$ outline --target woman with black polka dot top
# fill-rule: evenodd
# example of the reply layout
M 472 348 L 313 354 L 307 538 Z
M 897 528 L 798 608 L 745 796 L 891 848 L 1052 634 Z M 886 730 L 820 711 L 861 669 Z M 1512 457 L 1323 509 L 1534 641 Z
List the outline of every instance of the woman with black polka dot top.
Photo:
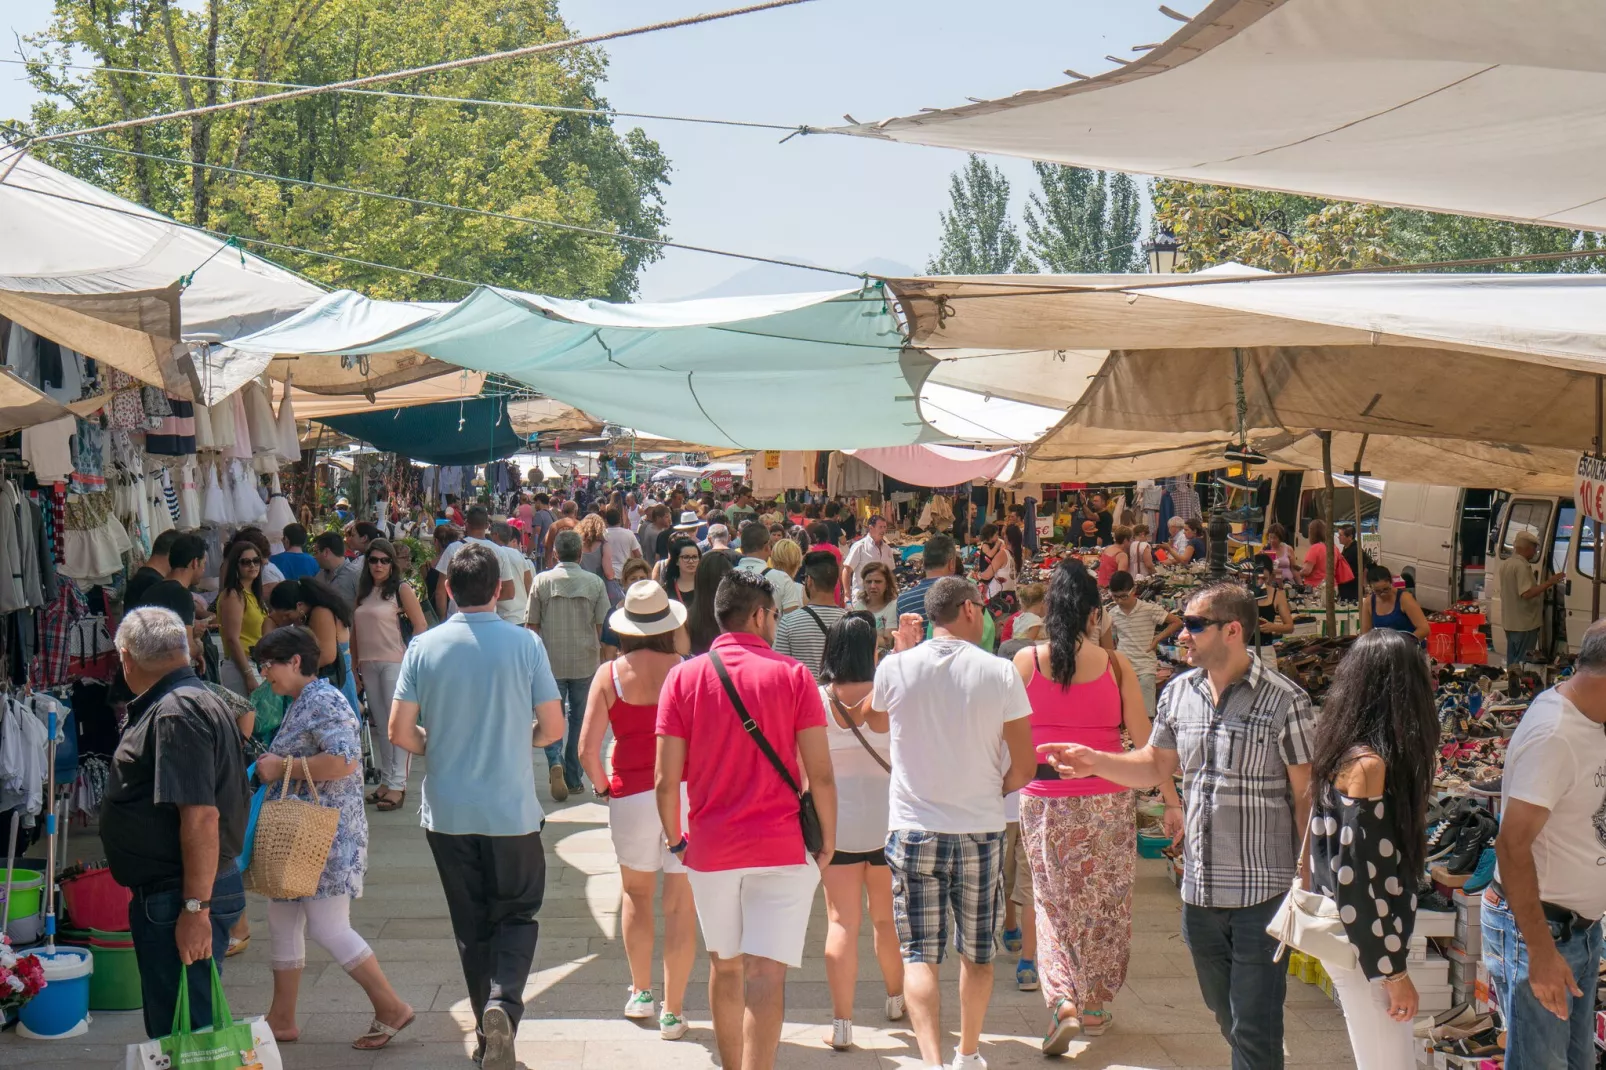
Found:
M 1358 1070 L 1413 1070 L 1415 1059 L 1412 1021 L 1418 1009 L 1418 996 L 1406 968 L 1417 903 L 1416 886 L 1424 869 L 1426 812 L 1439 730 L 1427 663 L 1419 645 L 1403 632 L 1379 629 L 1360 637 L 1340 665 L 1319 720 L 1311 770 L 1310 887 L 1334 900 L 1356 958 L 1354 963 L 1323 962 L 1343 1006 Z

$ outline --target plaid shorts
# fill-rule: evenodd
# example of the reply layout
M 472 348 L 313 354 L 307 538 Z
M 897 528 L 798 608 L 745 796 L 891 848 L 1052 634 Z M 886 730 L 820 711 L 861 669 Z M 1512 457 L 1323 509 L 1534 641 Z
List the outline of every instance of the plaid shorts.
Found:
M 982 966 L 991 963 L 995 949 L 995 934 L 1003 909 L 1003 864 L 1005 832 L 950 834 L 905 829 L 891 832 L 885 850 L 893 881 L 895 922 L 905 962 L 939 964 L 944 960 L 951 910 L 955 934 L 954 945 L 960 956 Z

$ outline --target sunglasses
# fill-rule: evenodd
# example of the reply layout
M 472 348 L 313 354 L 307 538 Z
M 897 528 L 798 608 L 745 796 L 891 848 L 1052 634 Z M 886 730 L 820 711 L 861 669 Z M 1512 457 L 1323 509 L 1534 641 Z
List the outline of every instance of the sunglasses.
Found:
M 247 558 L 242 557 L 238 559 L 238 563 L 241 567 L 254 566 L 260 566 L 262 560 L 258 557 Z
M 392 563 L 392 559 L 388 557 L 378 557 L 370 555 L 368 558 L 369 564 L 379 564 L 388 565 Z
M 1213 619 L 1201 616 L 1185 615 L 1181 618 L 1185 628 L 1188 632 L 1196 634 L 1201 633 L 1212 626 L 1225 625 L 1232 622 Z

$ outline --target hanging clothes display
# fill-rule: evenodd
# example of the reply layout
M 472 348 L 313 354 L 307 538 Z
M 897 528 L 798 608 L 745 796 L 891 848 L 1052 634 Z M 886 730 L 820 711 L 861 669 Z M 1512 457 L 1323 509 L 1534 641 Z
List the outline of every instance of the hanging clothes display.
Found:
M 72 439 L 76 429 L 77 418 L 72 415 L 22 430 L 21 441 L 22 459 L 32 467 L 39 482 L 44 483 L 64 482 L 71 477 L 74 466 Z
M 169 412 L 158 420 L 157 426 L 147 431 L 145 438 L 145 451 L 152 456 L 179 457 L 193 455 L 197 450 L 196 427 L 193 402 L 168 395 L 164 396 Z
M 209 406 L 197 402 L 192 404 L 193 416 L 195 423 L 196 452 L 216 449 Z
M 289 386 L 287 381 L 283 399 L 276 418 L 278 450 L 278 456 L 281 460 L 292 463 L 299 461 L 301 455 L 299 439 Z
M 247 382 L 238 393 L 244 409 L 254 454 L 277 454 L 279 449 L 279 431 L 267 392 L 258 380 Z
M 251 436 L 247 414 L 241 392 L 237 391 L 226 403 L 231 409 L 233 424 L 233 445 L 225 452 L 230 458 L 250 461 L 254 455 L 253 441 Z
M 73 496 L 68 500 L 66 510 L 66 559 L 60 570 L 63 575 L 78 581 L 95 585 L 108 582 L 123 569 L 122 554 L 133 549 L 125 529 L 114 514 L 112 496 L 105 492 Z M 6 511 L 0 508 L 0 520 Z M 0 612 L 5 606 L 0 602 Z

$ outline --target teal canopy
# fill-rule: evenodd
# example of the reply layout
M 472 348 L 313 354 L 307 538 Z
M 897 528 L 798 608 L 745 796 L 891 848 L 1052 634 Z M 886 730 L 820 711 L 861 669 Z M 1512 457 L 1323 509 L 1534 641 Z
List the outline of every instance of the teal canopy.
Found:
M 908 346 L 880 282 L 849 291 L 622 305 L 596 301 L 571 301 L 484 287 L 449 309 L 397 302 L 376 302 L 349 291 L 337 292 L 274 327 L 231 343 L 246 354 L 333 355 L 415 351 L 466 368 L 503 375 L 608 421 L 667 438 L 726 448 L 827 449 L 903 445 L 941 437 L 921 420 L 916 399 L 936 361 Z
M 438 465 L 479 465 L 510 456 L 526 446 L 524 440 L 513 431 L 506 407 L 506 397 L 495 396 L 320 418 L 320 423 L 384 452 L 395 452 L 421 462 Z

